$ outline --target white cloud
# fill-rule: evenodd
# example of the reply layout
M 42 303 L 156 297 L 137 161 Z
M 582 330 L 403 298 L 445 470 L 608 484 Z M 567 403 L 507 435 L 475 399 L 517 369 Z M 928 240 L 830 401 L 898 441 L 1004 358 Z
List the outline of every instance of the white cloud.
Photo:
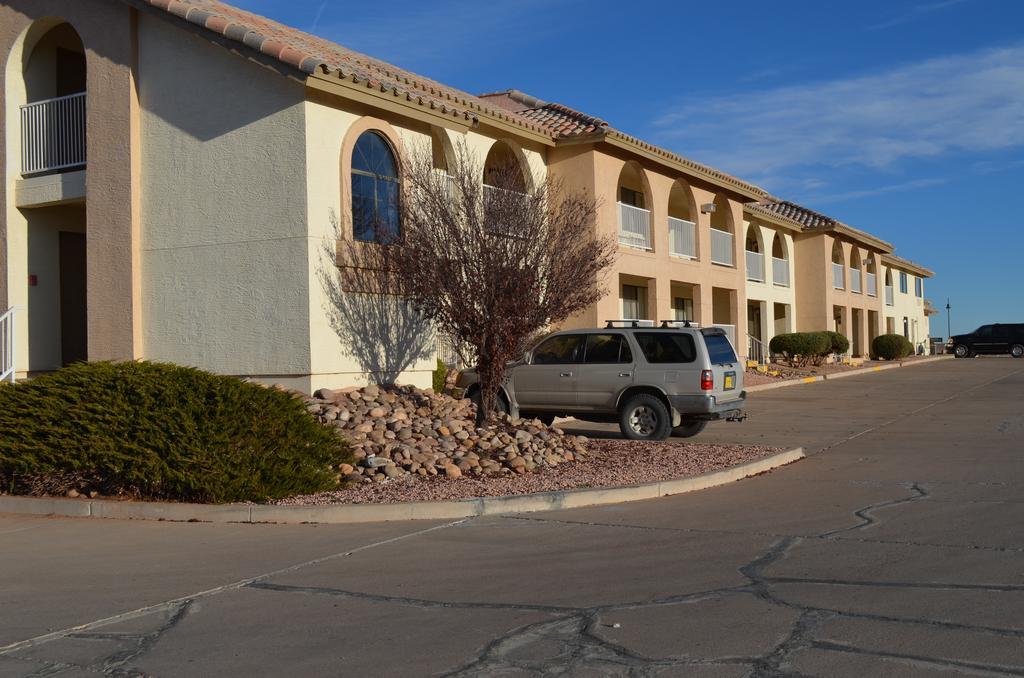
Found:
M 889 19 L 868 27 L 868 30 L 881 30 L 890 28 L 912 22 L 923 16 L 961 4 L 967 0 L 939 0 L 939 1 L 915 5 Z
M 898 193 L 932 187 L 948 183 L 948 178 L 937 177 L 919 179 L 893 184 L 888 184 L 871 188 L 861 189 L 828 194 L 813 194 L 805 199 L 809 202 L 820 203 L 834 203 L 891 193 Z
M 892 168 L 902 160 L 936 157 L 956 153 L 979 153 L 1024 146 L 1024 44 L 928 60 L 865 76 L 691 100 L 656 121 L 654 129 L 661 142 L 679 149 L 682 153 L 743 176 L 792 177 L 800 167 L 847 167 Z

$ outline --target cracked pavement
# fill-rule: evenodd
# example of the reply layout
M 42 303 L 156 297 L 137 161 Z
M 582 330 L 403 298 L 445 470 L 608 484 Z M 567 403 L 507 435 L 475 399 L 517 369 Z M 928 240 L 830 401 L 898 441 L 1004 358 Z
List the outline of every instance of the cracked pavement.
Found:
M 805 445 L 809 458 L 775 472 L 708 491 L 629 504 L 458 521 L 339 525 L 221 525 L 0 516 L 0 676 L 195 676 L 212 675 L 453 676 L 1024 676 L 1024 362 L 995 358 L 941 363 L 753 394 L 747 424 L 711 426 L 703 439 Z

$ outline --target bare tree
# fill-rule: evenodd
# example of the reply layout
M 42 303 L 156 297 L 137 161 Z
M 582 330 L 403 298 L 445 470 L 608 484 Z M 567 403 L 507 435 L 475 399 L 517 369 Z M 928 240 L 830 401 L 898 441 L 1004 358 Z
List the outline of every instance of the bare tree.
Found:
M 400 205 L 401 227 L 398 236 L 381 238 L 382 244 L 344 241 L 339 248 L 339 266 L 366 273 L 375 282 L 385 273 L 387 292 L 405 298 L 426 319 L 458 342 L 469 347 L 478 372 L 481 398 L 477 419 L 482 420 L 495 409 L 497 393 L 505 378 L 507 363 L 522 354 L 524 341 L 541 330 L 566 319 L 599 300 L 605 292 L 599 277 L 614 260 L 614 241 L 596 236 L 596 201 L 584 192 L 567 190 L 563 183 L 550 179 L 529 189 L 522 169 L 515 163 L 486 170 L 463 143 L 458 146 L 446 172 L 436 170 L 431 153 L 418 150 L 404 159 Z

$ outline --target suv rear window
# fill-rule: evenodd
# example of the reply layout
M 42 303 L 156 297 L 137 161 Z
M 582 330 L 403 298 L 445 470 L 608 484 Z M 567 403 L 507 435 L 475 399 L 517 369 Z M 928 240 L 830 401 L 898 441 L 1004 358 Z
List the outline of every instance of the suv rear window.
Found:
M 672 332 L 659 332 L 657 333 L 638 333 L 634 335 L 648 363 L 656 364 L 667 363 L 687 363 L 694 362 L 696 358 L 695 344 L 691 335 L 686 333 Z
M 722 334 L 705 334 L 704 338 L 711 364 L 721 364 L 734 363 L 738 362 L 735 352 L 726 335 Z
M 566 364 L 578 362 L 583 335 L 559 335 L 547 339 L 536 348 L 533 355 L 532 364 Z
M 629 363 L 633 361 L 632 354 L 624 336 L 620 334 L 593 334 L 587 336 L 586 349 L 584 362 L 590 364 L 615 363 Z

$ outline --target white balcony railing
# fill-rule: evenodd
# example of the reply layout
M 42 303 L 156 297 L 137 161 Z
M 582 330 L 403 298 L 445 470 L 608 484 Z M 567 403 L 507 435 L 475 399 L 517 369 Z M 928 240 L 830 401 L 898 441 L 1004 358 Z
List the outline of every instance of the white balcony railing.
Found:
M 735 266 L 734 253 L 734 237 L 732 233 L 719 230 L 713 228 L 710 230 L 711 236 L 711 259 L 712 263 L 730 266 Z
M 885 304 L 888 306 L 894 306 L 894 289 L 890 284 L 885 287 Z
M 845 289 L 844 274 L 845 273 L 843 264 L 832 262 L 832 271 L 833 285 L 834 289 L 841 290 Z
M 83 92 L 22 105 L 20 109 L 21 121 L 22 174 L 27 175 L 84 166 L 86 162 L 86 94 Z
M 695 224 L 692 222 L 671 217 L 668 217 L 669 239 L 669 250 L 671 255 L 693 258 L 696 258 L 696 251 Z
M 866 273 L 866 291 L 869 296 L 877 296 L 877 285 L 876 274 L 868 272 L 870 273 Z
M 773 277 L 773 283 L 778 286 L 789 287 L 790 285 L 789 269 L 788 260 L 772 257 Z
M 0 315 L 0 382 L 8 380 L 13 384 L 15 381 L 15 342 L 14 309 L 12 308 Z
M 619 236 L 619 243 L 634 248 L 648 250 L 652 250 L 652 243 L 650 227 L 650 211 L 630 205 L 619 202 L 620 223 Z
M 862 293 L 862 272 L 858 269 L 850 268 L 850 290 L 855 293 Z
M 765 274 L 764 255 L 757 252 L 745 251 L 746 275 L 747 281 L 765 282 Z

